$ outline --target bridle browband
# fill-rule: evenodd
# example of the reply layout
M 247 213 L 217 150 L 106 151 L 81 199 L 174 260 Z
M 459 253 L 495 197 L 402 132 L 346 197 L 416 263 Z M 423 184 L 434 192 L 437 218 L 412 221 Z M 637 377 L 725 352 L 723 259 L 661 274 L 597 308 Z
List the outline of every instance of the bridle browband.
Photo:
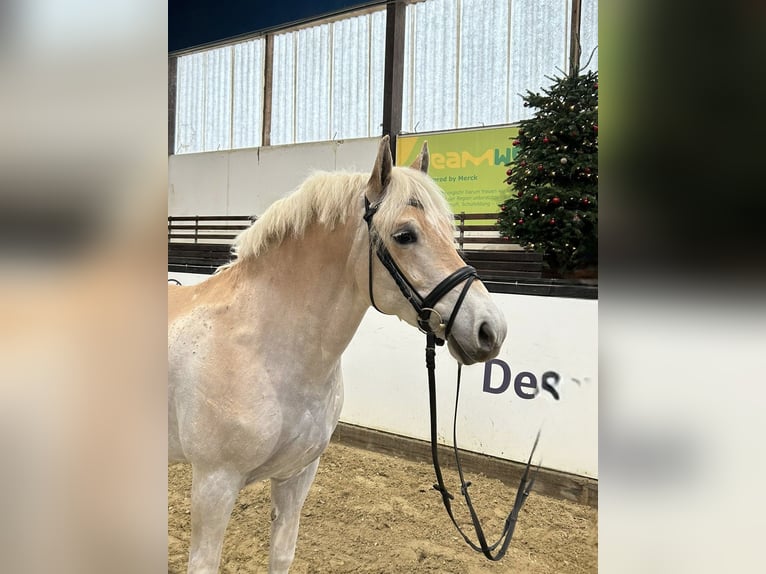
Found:
M 417 322 L 420 330 L 426 334 L 426 363 L 428 375 L 430 419 L 431 451 L 434 469 L 437 481 L 432 487 L 440 493 L 445 508 L 453 524 L 469 546 L 492 561 L 499 561 L 505 554 L 511 541 L 519 513 L 534 484 L 539 464 L 532 477 L 528 480 L 532 457 L 539 439 L 539 431 L 535 441 L 519 485 L 513 507 L 506 520 L 500 538 L 493 544 L 488 544 L 468 491 L 471 482 L 465 481 L 458 453 L 456 432 L 458 404 L 462 365 L 458 362 L 458 367 L 453 437 L 453 447 L 461 485 L 461 492 L 466 502 L 479 544 L 471 540 L 459 526 L 452 511 L 451 502 L 455 498 L 445 487 L 438 456 L 435 364 L 435 345 L 443 345 L 449 335 L 456 316 L 473 281 L 478 278 L 476 269 L 467 265 L 458 269 L 436 285 L 426 297 L 422 297 L 405 276 L 372 226 L 372 220 L 381 203 L 371 204 L 365 195 L 365 212 L 363 217 L 368 227 L 369 238 L 368 277 L 369 295 L 372 306 L 381 313 L 385 314 L 375 303 L 373 292 L 373 249 L 401 292 L 417 313 Z M 435 306 L 444 296 L 461 283 L 464 285 L 445 325 L 440 314 L 435 310 Z M 444 327 L 444 339 L 438 338 L 429 320 L 434 313 L 439 319 L 438 328 Z M 410 205 L 418 207 L 419 203 L 411 200 Z

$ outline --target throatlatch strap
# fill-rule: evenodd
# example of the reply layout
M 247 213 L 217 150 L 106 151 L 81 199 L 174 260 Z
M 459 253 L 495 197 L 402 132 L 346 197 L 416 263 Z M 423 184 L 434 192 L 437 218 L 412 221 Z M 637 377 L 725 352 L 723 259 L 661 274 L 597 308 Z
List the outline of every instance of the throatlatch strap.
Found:
M 444 483 L 438 457 L 436 402 L 435 359 L 434 335 L 428 333 L 426 348 L 426 364 L 428 373 L 431 443 L 432 460 L 437 481 L 432 487 L 440 492 L 443 504 L 452 522 L 467 544 L 474 550 L 481 553 L 490 561 L 498 561 L 506 554 L 516 525 L 519 513 L 533 486 L 540 466 L 535 469 L 532 478 L 528 480 L 532 457 L 536 449 L 540 435 L 539 430 L 520 482 L 513 507 L 505 521 L 504 527 L 499 539 L 493 545 L 488 545 L 478 517 L 472 504 L 468 490 L 471 483 L 465 481 L 459 457 L 456 436 L 457 413 L 461 373 L 461 365 L 458 363 L 458 372 L 454 423 L 453 428 L 453 445 L 461 486 L 461 492 L 466 502 L 479 544 L 474 543 L 464 532 L 458 524 L 452 511 L 451 502 L 455 498 L 447 489 Z M 497 553 L 491 554 L 499 546 Z

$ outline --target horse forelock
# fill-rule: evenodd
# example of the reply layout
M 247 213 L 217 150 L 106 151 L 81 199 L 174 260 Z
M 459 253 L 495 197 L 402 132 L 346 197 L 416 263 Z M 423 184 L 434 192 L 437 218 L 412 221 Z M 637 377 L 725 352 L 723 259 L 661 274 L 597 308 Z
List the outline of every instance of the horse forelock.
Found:
M 301 236 L 310 224 L 318 223 L 330 229 L 353 216 L 359 216 L 359 225 L 363 224 L 360 212 L 362 195 L 367 188 L 369 174 L 341 172 L 314 172 L 291 194 L 274 202 L 257 221 L 237 237 L 231 249 L 236 258 L 234 262 L 221 268 L 225 269 L 245 259 L 254 258 L 288 238 Z M 454 224 L 451 211 L 441 190 L 431 178 L 416 170 L 398 167 L 393 169 L 382 201 L 374 221 L 375 227 L 381 235 L 391 235 L 402 210 L 416 202 L 421 205 L 431 232 L 443 235 L 451 241 Z
M 379 234 L 383 236 L 390 236 L 395 230 L 399 217 L 404 209 L 415 204 L 422 207 L 423 215 L 429 228 L 427 232 L 437 234 L 451 242 L 453 240 L 454 222 L 453 215 L 442 191 L 432 179 L 420 171 L 409 168 L 394 168 L 392 172 L 382 201 L 374 219 L 374 225 Z

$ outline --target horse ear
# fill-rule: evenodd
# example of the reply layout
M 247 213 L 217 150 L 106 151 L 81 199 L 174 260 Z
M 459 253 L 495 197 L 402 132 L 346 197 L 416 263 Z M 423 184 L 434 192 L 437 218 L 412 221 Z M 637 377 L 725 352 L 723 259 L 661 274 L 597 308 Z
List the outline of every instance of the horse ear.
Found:
M 389 142 L 389 136 L 385 135 L 380 141 L 378 152 L 372 172 L 368 184 L 368 198 L 372 204 L 381 200 L 386 186 L 389 180 L 393 166 L 393 162 Z
M 410 167 L 421 171 L 424 173 L 428 173 L 429 159 L 429 153 L 428 148 L 427 141 L 424 141 L 422 149 Z

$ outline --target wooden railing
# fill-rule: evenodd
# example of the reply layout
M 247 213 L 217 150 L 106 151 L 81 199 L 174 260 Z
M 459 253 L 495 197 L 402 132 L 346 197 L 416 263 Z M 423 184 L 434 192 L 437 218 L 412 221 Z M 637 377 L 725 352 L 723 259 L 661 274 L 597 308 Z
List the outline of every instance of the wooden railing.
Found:
M 169 216 L 168 221 L 168 271 L 211 274 L 220 266 L 231 261 L 231 244 L 239 232 L 249 227 L 256 218 L 255 216 Z
M 462 214 L 455 214 L 456 228 L 456 241 L 465 260 L 477 269 L 484 282 L 505 282 L 516 279 L 532 279 L 541 277 L 542 267 L 542 253 L 522 250 L 512 240 L 501 237 L 496 229 L 497 213 Z M 170 216 L 168 220 L 168 271 L 211 274 L 220 266 L 230 261 L 230 246 L 237 234 L 248 227 L 258 218 L 254 216 Z
M 231 243 L 238 233 L 247 228 L 256 220 L 257 216 L 169 216 L 168 221 L 168 243 Z

